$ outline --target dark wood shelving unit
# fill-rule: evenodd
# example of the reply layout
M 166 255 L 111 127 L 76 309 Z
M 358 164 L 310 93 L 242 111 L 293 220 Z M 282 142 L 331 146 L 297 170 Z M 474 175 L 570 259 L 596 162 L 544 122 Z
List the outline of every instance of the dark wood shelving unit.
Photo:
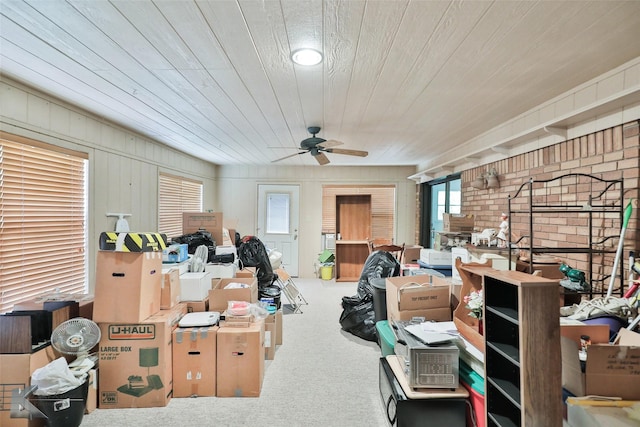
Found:
M 486 425 L 490 427 L 526 426 L 562 427 L 562 412 L 560 348 L 560 332 L 557 295 L 557 281 L 543 278 L 522 272 L 485 269 L 483 273 L 485 360 L 485 389 Z

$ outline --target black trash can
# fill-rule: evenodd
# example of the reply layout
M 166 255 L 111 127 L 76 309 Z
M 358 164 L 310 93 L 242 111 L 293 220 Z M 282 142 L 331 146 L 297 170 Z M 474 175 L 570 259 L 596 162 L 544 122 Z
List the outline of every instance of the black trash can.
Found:
M 376 322 L 383 320 L 387 320 L 387 313 L 386 290 L 386 278 L 375 278 L 369 279 L 369 283 L 372 285 L 373 293 L 373 299 L 374 317 Z
M 47 427 L 77 427 L 81 424 L 85 410 L 88 391 L 89 382 L 85 381 L 83 384 L 65 393 L 57 395 L 41 396 L 32 396 L 30 399 L 31 403 L 36 407 L 47 417 L 46 422 Z
M 272 285 L 268 286 L 259 289 L 259 300 L 268 299 L 272 299 L 274 304 L 275 304 L 277 309 L 281 309 L 281 289 L 277 286 Z

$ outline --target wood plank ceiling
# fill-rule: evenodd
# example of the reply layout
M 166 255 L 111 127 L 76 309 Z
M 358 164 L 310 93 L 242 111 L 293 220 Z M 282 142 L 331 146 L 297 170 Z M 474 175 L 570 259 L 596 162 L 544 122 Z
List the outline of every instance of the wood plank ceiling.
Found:
M 369 151 L 367 158 L 328 154 L 332 165 L 422 165 L 437 155 L 447 161 L 447 153 L 494 127 L 538 105 L 635 58 L 640 57 L 640 1 L 496 1 L 180 0 L 84 0 L 0 1 L 0 72 L 172 147 L 217 164 L 262 165 L 296 152 L 301 140 L 308 137 L 307 126 L 322 126 L 319 137 L 344 141 L 343 148 Z M 325 53 L 321 65 L 303 67 L 290 62 L 291 51 L 307 46 Z M 304 154 L 280 162 L 286 165 L 317 165 L 312 156 Z

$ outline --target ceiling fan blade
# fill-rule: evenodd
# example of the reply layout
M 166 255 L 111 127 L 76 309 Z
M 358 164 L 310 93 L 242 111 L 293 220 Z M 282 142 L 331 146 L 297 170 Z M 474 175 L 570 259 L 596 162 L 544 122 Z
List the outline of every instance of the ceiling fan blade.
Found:
M 366 151 L 357 150 L 345 149 L 327 149 L 326 151 L 331 153 L 355 156 L 364 157 L 368 156 L 368 152 Z
M 279 162 L 279 161 L 287 159 L 301 154 L 307 153 L 307 151 L 303 151 L 289 155 L 286 156 L 272 161 L 271 163 Z
M 330 162 L 329 160 L 324 153 L 320 152 L 317 153 L 319 154 L 313 154 L 313 155 L 317 162 L 321 165 L 325 165 L 329 163 Z
M 327 148 L 334 147 L 339 145 L 343 145 L 343 142 L 342 142 L 335 140 L 329 140 L 325 141 L 316 145 L 316 146 L 324 148 Z

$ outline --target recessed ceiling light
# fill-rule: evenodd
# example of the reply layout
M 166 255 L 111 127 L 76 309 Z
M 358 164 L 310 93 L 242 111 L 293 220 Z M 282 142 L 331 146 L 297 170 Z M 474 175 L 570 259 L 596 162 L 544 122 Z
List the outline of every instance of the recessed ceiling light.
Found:
M 319 64 L 322 60 L 322 54 L 314 49 L 305 49 L 307 48 L 297 50 L 292 53 L 291 58 L 294 63 L 301 65 L 314 65 Z

